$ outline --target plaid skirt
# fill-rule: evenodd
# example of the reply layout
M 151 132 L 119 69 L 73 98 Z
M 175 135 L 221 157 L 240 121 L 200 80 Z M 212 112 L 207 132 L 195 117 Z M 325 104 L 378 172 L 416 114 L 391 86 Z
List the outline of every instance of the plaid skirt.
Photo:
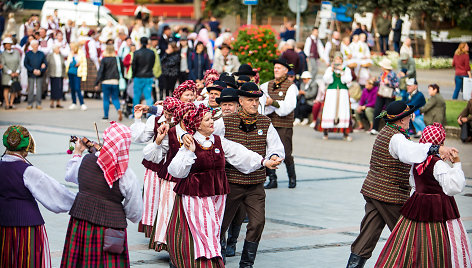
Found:
M 87 221 L 76 219 L 71 216 L 68 228 L 61 263 L 61 267 L 130 267 L 127 240 L 127 235 L 125 235 L 124 250 L 122 254 L 116 254 L 105 252 L 103 251 L 104 237 L 106 227 L 96 225 Z
M 167 245 L 171 261 L 176 267 L 183 268 L 220 268 L 225 267 L 222 258 L 220 257 L 209 259 L 203 257 L 195 259 L 194 241 L 186 218 L 182 202 L 182 197 L 177 194 L 175 201 L 167 232 Z
M 401 216 L 384 247 L 374 267 L 436 267 L 447 268 L 451 267 L 451 254 L 450 247 L 446 225 L 441 222 L 417 222 Z
M 12 227 L 6 227 L 0 226 L 0 268 L 16 268 L 29 267 L 40 268 L 51 267 L 51 262 L 49 246 L 46 230 L 43 224 L 38 226 Z
M 95 90 L 95 84 L 97 77 L 97 70 L 95 65 L 91 59 L 87 57 L 87 76 L 86 81 L 81 81 L 81 89 L 85 92 L 100 92 L 100 86 L 98 90 Z

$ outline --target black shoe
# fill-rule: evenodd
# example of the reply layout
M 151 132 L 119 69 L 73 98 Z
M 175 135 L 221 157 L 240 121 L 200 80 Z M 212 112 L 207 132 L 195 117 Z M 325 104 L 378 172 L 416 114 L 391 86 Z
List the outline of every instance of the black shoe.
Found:
M 102 120 L 108 120 L 110 118 L 106 117 L 102 117 Z
M 253 268 L 253 266 L 256 256 L 258 246 L 258 242 L 250 242 L 246 240 L 245 239 L 241 257 L 241 259 L 239 265 L 240 268 Z
M 295 188 L 296 186 L 296 180 L 295 165 L 293 164 L 291 165 L 286 165 L 287 172 L 289 179 L 289 188 Z
M 277 176 L 275 170 L 266 168 L 266 174 L 267 174 L 269 178 L 269 182 L 263 187 L 266 189 L 270 189 L 277 188 Z
M 226 236 L 227 235 L 223 234 L 222 235 L 220 238 L 221 254 L 224 264 L 226 264 L 226 248 L 227 244 L 225 243 L 227 243 Z
M 236 246 L 238 237 L 240 232 L 241 226 L 241 225 L 236 224 L 231 224 L 228 230 L 228 236 L 226 248 L 226 257 L 231 257 L 235 256 L 236 250 Z
M 363 257 L 357 255 L 353 253 L 352 252 L 349 258 L 348 263 L 346 267 L 347 268 L 363 268 L 367 260 L 368 259 L 362 258 Z

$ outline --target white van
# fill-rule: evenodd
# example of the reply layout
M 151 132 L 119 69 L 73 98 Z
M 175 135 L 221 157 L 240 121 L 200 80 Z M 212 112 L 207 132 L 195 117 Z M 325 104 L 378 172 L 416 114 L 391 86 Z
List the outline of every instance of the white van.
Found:
M 88 26 L 96 26 L 97 22 L 98 6 L 94 6 L 92 2 L 79 2 L 76 6 L 73 1 L 45 1 L 43 7 L 41 11 L 41 25 L 47 24 L 47 15 L 53 15 L 55 9 L 59 10 L 58 11 L 58 15 L 60 22 L 65 24 L 69 19 L 75 21 L 77 26 L 79 26 L 85 21 Z M 111 21 L 114 25 L 118 24 L 117 20 L 110 12 L 110 10 L 103 6 L 100 6 L 100 25 L 102 26 L 106 25 L 108 21 Z

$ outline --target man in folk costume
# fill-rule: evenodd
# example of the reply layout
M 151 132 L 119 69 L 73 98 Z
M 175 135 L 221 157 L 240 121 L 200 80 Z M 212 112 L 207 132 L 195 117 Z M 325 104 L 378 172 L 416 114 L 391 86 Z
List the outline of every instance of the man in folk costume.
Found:
M 331 41 L 327 42 L 325 46 L 323 58 L 327 65 L 333 62 L 336 52 L 340 52 L 341 50 L 341 35 L 338 31 L 334 31 L 332 34 Z
M 321 118 L 318 122 L 317 130 L 322 131 L 324 134 L 323 139 L 328 139 L 328 132 L 344 132 L 344 139 L 348 141 L 352 141 L 352 137 L 348 136 L 352 128 L 351 123 L 351 118 L 350 103 L 347 84 L 351 82 L 352 80 L 351 70 L 347 67 L 343 67 L 341 54 L 337 53 L 331 66 L 328 67 L 323 77 L 324 82 L 328 85 L 327 88 L 324 103 L 322 109 Z
M 346 268 L 363 268 L 366 262 L 370 257 L 386 224 L 391 231 L 399 219 L 401 209 L 409 197 L 410 189 L 409 185 L 410 169 L 412 164 L 421 163 L 425 161 L 429 155 L 441 154 L 442 158 L 452 159 L 457 149 L 429 143 L 416 143 L 411 141 L 407 131 L 411 117 L 416 107 L 410 107 L 401 101 L 394 101 L 388 105 L 386 110 L 381 115 L 387 124 L 379 133 L 374 143 L 370 163 L 369 171 L 361 189 L 361 193 L 366 201 L 365 210 L 365 215 L 361 223 L 359 235 L 351 246 L 351 254 Z
M 222 113 L 220 105 L 216 102 L 216 99 L 220 97 L 222 90 L 226 88 L 227 87 L 226 83 L 225 83 L 221 81 L 216 81 L 212 83 L 214 84 L 209 85 L 206 89 L 208 92 L 208 99 L 206 100 L 200 101 L 196 101 L 195 104 L 197 106 L 202 103 L 203 104 L 209 108 L 213 115 L 213 120 L 216 120 L 222 117 Z
M 376 267 L 472 267 L 472 246 L 469 238 L 460 216 L 458 208 L 453 196 L 461 193 L 465 189 L 466 183 L 459 156 L 457 153 L 454 158 L 452 168 L 437 155 L 430 155 L 423 163 L 412 165 L 409 182 L 414 192 L 402 208 L 402 214 L 384 247 L 375 266 Z M 436 123 L 426 127 L 419 142 L 440 145 L 444 144 L 446 132 L 440 123 Z
M 250 81 L 255 83 L 258 84 L 259 82 L 258 77 L 256 82 L 256 78 L 257 74 L 258 76 L 257 69 L 253 69 L 249 64 L 241 64 L 237 72 L 233 73 L 234 75 L 238 77 L 238 81 L 240 76 L 248 76 L 250 79 Z
M 276 130 L 268 117 L 258 113 L 259 99 L 263 93 L 259 89 L 257 85 L 253 83 L 245 83 L 238 92 L 239 94 L 239 103 L 241 106 L 239 112 L 230 114 L 215 122 L 215 133 L 220 136 L 243 145 L 247 148 L 256 152 L 268 159 L 280 161 L 285 157 L 284 148 L 282 143 Z M 227 231 L 237 212 L 240 205 L 245 205 L 249 221 L 240 263 L 240 267 L 251 267 L 254 263 L 258 246 L 263 230 L 265 222 L 265 199 L 264 182 L 266 177 L 266 173 L 265 169 L 261 168 L 249 174 L 244 174 L 237 170 L 234 166 L 228 165 L 225 170 L 229 181 L 230 192 L 228 195 L 222 228 L 222 235 Z
M 289 188 L 296 188 L 296 179 L 295 166 L 292 154 L 292 139 L 293 133 L 294 111 L 296 107 L 298 92 L 298 87 L 287 78 L 287 74 L 291 67 L 285 59 L 280 58 L 280 59 L 274 61 L 274 75 L 275 79 L 265 83 L 260 86 L 261 91 L 264 93 L 261 102 L 264 108 L 263 113 L 269 117 L 279 136 L 284 146 L 285 156 L 285 160 L 284 161 L 289 179 Z M 277 188 L 277 178 L 275 170 L 268 170 L 269 182 L 265 187 L 266 189 Z
M 98 46 L 96 41 L 100 35 L 93 30 L 88 31 L 88 36 L 84 44 L 84 49 L 86 57 L 87 63 L 87 73 L 86 80 L 81 82 L 81 89 L 85 92 L 96 92 L 95 87 L 95 83 L 99 66 L 99 59 L 101 52 L 100 46 Z
M 221 258 L 220 231 L 226 231 L 221 226 L 223 215 L 229 212 L 224 210 L 228 192 L 235 193 L 235 188 L 229 185 L 228 181 L 231 176 L 225 168 L 225 160 L 232 166 L 233 174 L 241 173 L 241 182 L 255 172 L 262 172 L 262 180 L 265 176 L 263 167 L 274 168 L 281 163 L 281 159 L 274 156 L 273 160 L 268 159 L 240 144 L 213 134 L 214 130 L 212 116 L 208 108 L 201 104 L 197 109 L 187 114 L 183 119 L 187 130 L 192 136 L 186 135 L 184 141 L 185 147 L 180 149 L 169 166 L 168 171 L 172 176 L 181 178 L 174 189 L 178 196 L 176 200 L 168 230 L 169 250 L 173 263 L 178 267 L 225 267 Z M 257 242 L 246 242 L 240 267 L 252 267 L 257 247 Z M 253 191 L 253 186 L 239 188 L 239 194 L 255 197 L 260 201 L 265 196 L 261 181 L 258 192 Z M 259 210 L 251 209 L 250 215 L 264 215 L 263 202 L 255 205 L 257 199 L 252 199 L 251 205 Z M 257 118 L 257 103 L 258 97 L 252 97 L 253 109 L 252 120 Z M 253 224 L 258 223 L 259 239 L 262 231 L 264 221 L 252 218 Z M 237 125 L 242 122 L 238 116 Z M 270 123 L 267 117 L 265 126 Z M 260 128 L 259 133 L 264 132 Z M 237 210 L 237 206 L 231 209 Z M 242 199 L 242 195 L 237 199 Z
M 305 42 L 304 48 L 304 52 L 307 57 L 307 62 L 308 68 L 313 77 L 316 78 L 316 77 L 318 70 L 318 61 L 320 58 L 323 62 L 324 60 L 321 56 L 323 55 L 324 51 L 323 45 L 321 41 L 318 36 L 319 31 L 317 27 L 314 27 L 310 36 L 308 36 Z
M 0 189 L 0 267 L 39 267 L 44 268 L 51 267 L 51 259 L 48 240 L 44 223 L 37 201 L 49 210 L 58 213 L 70 211 L 76 194 L 71 192 L 64 186 L 30 163 L 26 158 L 29 153 L 35 153 L 35 142 L 28 130 L 22 126 L 14 125 L 9 127 L 3 135 L 3 145 L 7 148 L 0 161 L 0 179 L 2 183 Z
M 143 200 L 137 182 L 135 173 L 128 167 L 129 159 L 129 149 L 131 142 L 131 133 L 130 128 L 112 121 L 110 126 L 105 131 L 103 135 L 104 144 L 100 151 L 83 156 L 81 155 L 85 148 L 80 141 L 76 142 L 74 157 L 68 162 L 66 172 L 66 181 L 78 184 L 79 191 L 70 212 L 71 216 L 64 246 L 61 267 L 130 267 L 128 251 L 126 228 L 128 219 L 135 223 L 141 221 Z

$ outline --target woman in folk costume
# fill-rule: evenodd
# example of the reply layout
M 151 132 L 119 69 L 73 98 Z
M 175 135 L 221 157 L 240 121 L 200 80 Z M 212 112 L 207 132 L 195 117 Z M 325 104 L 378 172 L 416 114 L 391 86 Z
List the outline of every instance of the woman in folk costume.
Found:
M 453 196 L 462 192 L 465 187 L 465 179 L 458 153 L 453 160 L 452 168 L 437 155 L 431 155 L 422 163 L 414 165 L 410 172 L 410 184 L 414 190 L 413 194 L 404 205 L 402 209 L 402 214 L 384 247 L 375 267 L 472 267 L 472 246 L 459 215 L 459 211 Z M 419 142 L 424 143 L 430 143 L 434 145 L 443 145 L 446 135 L 445 131 L 441 124 L 436 123 L 426 127 Z
M 110 126 L 105 131 L 103 136 L 104 144 L 100 151 L 82 156 L 84 146 L 80 141 L 76 142 L 73 158 L 68 162 L 66 173 L 66 181 L 77 183 L 79 190 L 73 206 L 70 211 L 71 216 L 64 245 L 61 267 L 130 267 L 128 251 L 126 228 L 128 219 L 135 223 L 142 219 L 142 199 L 135 173 L 128 167 L 129 157 L 129 149 L 131 142 L 131 133 L 129 128 L 113 121 Z
M 321 117 L 318 121 L 317 131 L 323 131 L 324 135 L 323 139 L 328 139 L 328 132 L 344 132 L 344 140 L 351 141 L 352 139 L 349 135 L 351 128 L 351 120 L 350 103 L 347 84 L 351 82 L 352 80 L 351 70 L 347 67 L 343 67 L 343 62 L 342 55 L 336 52 L 332 65 L 328 67 L 323 77 L 324 82 L 328 85 L 326 91 L 325 98 L 322 109 Z
M 272 168 L 281 162 L 264 160 L 263 157 L 239 144 L 212 134 L 214 132 L 212 114 L 206 106 L 201 103 L 198 108 L 188 113 L 183 119 L 187 130 L 193 137 L 184 142 L 185 147 L 180 148 L 178 152 L 168 167 L 169 174 L 180 179 L 174 189 L 177 195 L 171 217 L 167 233 L 168 248 L 172 264 L 179 268 L 192 267 L 225 267 L 221 255 L 220 232 L 225 206 L 226 196 L 229 192 L 229 185 L 225 171 L 225 160 L 243 173 L 247 174 L 265 166 Z
M 201 100 L 206 99 L 209 97 L 209 93 L 207 88 L 211 86 L 213 83 L 219 79 L 220 75 L 215 69 L 210 69 L 206 71 L 203 80 L 203 85 L 204 87 L 198 90 L 197 90 L 196 94 L 197 98 L 200 96 L 204 98 L 198 100 Z
M 157 175 L 160 179 L 159 195 L 157 205 L 158 212 L 155 218 L 152 230 L 150 243 L 149 247 L 158 251 L 167 250 L 167 241 L 166 237 L 167 229 L 175 199 L 176 194 L 173 190 L 178 180 L 167 173 L 167 169 L 172 160 L 179 150 L 183 143 L 181 138 L 187 131 L 182 119 L 186 114 L 195 109 L 195 104 L 188 102 L 179 102 L 173 113 L 173 120 L 175 125 L 171 129 L 168 125 L 160 127 L 160 138 L 156 138 L 154 142 L 147 145 L 143 150 L 145 160 L 155 163 L 160 163 L 160 169 Z M 167 133 L 162 138 L 162 132 Z
M 158 174 L 161 166 L 161 162 L 155 162 L 144 159 L 143 158 L 142 163 L 146 169 L 145 170 L 143 189 L 143 216 L 138 227 L 138 231 L 144 233 L 147 238 L 151 237 L 151 233 L 158 206 L 160 181 Z M 163 115 L 159 117 L 154 115 L 150 116 L 145 124 L 141 122 L 142 110 L 135 110 L 135 116 L 136 122 L 131 125 L 132 141 L 142 143 L 147 142 L 151 140 L 155 140 L 158 133 L 158 128 L 164 124 L 170 124 L 172 120 L 172 114 L 181 101 L 173 97 L 167 97 L 163 103 Z
M 49 210 L 58 213 L 69 211 L 75 199 L 75 193 L 70 192 L 67 188 L 30 163 L 26 158 L 29 153 L 35 153 L 35 142 L 28 130 L 21 126 L 15 125 L 9 127 L 3 135 L 3 144 L 6 148 L 6 152 L 2 156 L 0 162 L 0 179 L 2 183 L 0 189 L 0 267 L 10 268 L 23 267 L 51 267 L 51 262 L 48 239 L 43 219 L 38 206 L 37 201 Z

